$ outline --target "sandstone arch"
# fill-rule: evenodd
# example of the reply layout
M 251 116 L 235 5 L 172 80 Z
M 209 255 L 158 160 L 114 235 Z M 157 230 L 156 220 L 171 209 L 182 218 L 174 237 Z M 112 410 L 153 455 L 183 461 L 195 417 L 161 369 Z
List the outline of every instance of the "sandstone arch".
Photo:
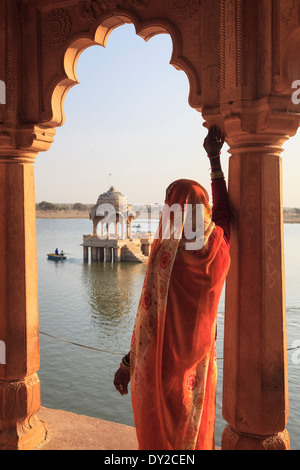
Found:
M 0 262 L 1 296 L 0 323 L 7 354 L 7 365 L 0 364 L 0 425 L 1 429 L 0 448 L 34 448 L 45 438 L 45 426 L 34 417 L 40 406 L 39 382 L 36 372 L 39 366 L 34 177 L 33 163 L 38 153 L 49 149 L 53 141 L 56 127 L 63 124 L 63 100 L 68 90 L 77 83 L 76 62 L 82 50 L 94 44 L 105 44 L 110 32 L 116 27 L 128 21 L 134 24 L 138 34 L 148 41 L 153 35 L 167 32 L 173 38 L 172 64 L 186 72 L 190 82 L 190 105 L 201 111 L 208 125 L 217 123 L 224 131 L 230 148 L 229 189 L 232 211 L 232 264 L 227 283 L 224 364 L 223 416 L 229 424 L 223 435 L 223 449 L 289 448 L 288 435 L 285 430 L 288 417 L 287 369 L 285 325 L 281 169 L 282 144 L 297 132 L 300 122 L 300 106 L 291 100 L 290 80 L 299 80 L 299 37 L 300 19 L 299 2 L 293 0 L 129 0 L 3 0 L 0 4 L 0 44 L 0 81 L 6 86 L 6 102 L 0 104 L 0 240 L 2 252 L 6 254 Z M 252 270 L 260 275 L 251 277 Z
M 198 75 L 194 67 L 187 58 L 182 55 L 182 47 L 180 35 L 176 27 L 167 21 L 159 20 L 155 20 L 140 22 L 133 14 L 116 12 L 112 15 L 106 14 L 89 33 L 85 33 L 85 37 L 73 37 L 66 48 L 63 61 L 64 65 L 64 75 L 56 78 L 53 84 L 50 85 L 45 98 L 47 103 L 46 108 L 49 110 L 42 113 L 42 124 L 48 127 L 55 127 L 63 125 L 64 121 L 64 112 L 63 105 L 66 94 L 71 88 L 79 83 L 76 72 L 76 65 L 79 58 L 83 51 L 94 45 L 98 45 L 106 47 L 109 36 L 114 29 L 127 23 L 133 23 L 136 33 L 146 41 L 159 34 L 167 34 L 171 36 L 173 47 L 173 51 L 170 63 L 177 69 L 184 71 L 188 78 L 190 85 L 189 104 L 195 108 L 201 110 L 201 96 L 199 92 L 201 86 Z

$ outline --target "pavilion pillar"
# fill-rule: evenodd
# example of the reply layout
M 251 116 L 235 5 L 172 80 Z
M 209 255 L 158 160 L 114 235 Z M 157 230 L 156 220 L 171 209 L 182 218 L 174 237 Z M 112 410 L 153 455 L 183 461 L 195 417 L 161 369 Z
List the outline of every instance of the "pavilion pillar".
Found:
M 132 239 L 132 220 L 130 219 L 131 220 L 127 222 L 127 237 L 128 239 Z
M 99 247 L 98 250 L 98 257 L 99 261 L 104 261 L 104 249 L 103 247 Z
M 231 156 L 229 166 L 229 194 L 232 216 L 231 239 L 231 265 L 226 285 L 224 354 L 223 389 L 223 416 L 228 424 L 223 433 L 222 450 L 289 450 L 289 437 L 286 428 L 288 417 L 288 398 L 286 324 L 283 245 L 282 167 L 281 160 L 282 145 L 289 135 L 280 135 L 284 127 L 284 120 L 278 120 L 276 129 L 266 130 L 264 134 L 239 132 L 229 126 L 227 130 Z
M 93 222 L 93 236 L 97 236 L 97 231 L 98 221 L 96 221 L 96 218 Z
M 114 247 L 114 262 L 120 262 L 121 260 L 121 249 L 120 247 L 116 247 L 115 249 Z
M 127 223 L 125 218 L 123 218 L 122 221 L 122 239 L 126 239 L 128 238 L 127 235 Z
M 36 414 L 40 407 L 40 383 L 37 374 L 40 365 L 37 277 L 36 238 L 36 223 L 34 177 L 34 159 L 31 155 L 8 157 L 1 155 L 0 160 L 0 283 L 0 339 L 5 345 L 6 356 L 4 364 L 0 364 L 0 450 L 30 450 L 35 448 L 45 440 L 46 431 L 44 423 L 37 418 Z
M 87 262 L 89 258 L 88 254 L 89 250 L 89 247 L 87 246 L 83 246 L 83 258 L 85 262 Z
M 105 252 L 105 261 L 107 262 L 111 262 L 112 260 L 112 251 L 111 253 L 112 248 L 109 246 L 104 248 Z
M 98 260 L 98 248 L 93 246 L 91 248 L 91 261 L 93 262 L 97 262 Z

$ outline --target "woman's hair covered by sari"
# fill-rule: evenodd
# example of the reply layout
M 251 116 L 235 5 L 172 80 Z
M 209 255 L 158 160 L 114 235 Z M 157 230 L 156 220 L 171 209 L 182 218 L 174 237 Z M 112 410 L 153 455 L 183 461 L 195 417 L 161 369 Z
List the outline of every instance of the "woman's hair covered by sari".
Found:
M 216 368 L 215 345 L 217 308 L 224 283 L 230 265 L 229 251 L 223 237 L 223 230 L 212 222 L 211 217 L 212 213 L 207 192 L 197 182 L 188 180 L 177 180 L 168 189 L 164 209 L 149 260 L 133 332 L 130 356 L 132 405 L 140 450 L 171 450 L 212 449 L 214 445 L 215 402 L 216 388 Z M 192 241 L 190 235 L 197 224 L 198 215 L 202 213 L 202 230 L 196 231 Z M 170 212 L 170 208 L 174 208 L 170 225 L 166 221 Z

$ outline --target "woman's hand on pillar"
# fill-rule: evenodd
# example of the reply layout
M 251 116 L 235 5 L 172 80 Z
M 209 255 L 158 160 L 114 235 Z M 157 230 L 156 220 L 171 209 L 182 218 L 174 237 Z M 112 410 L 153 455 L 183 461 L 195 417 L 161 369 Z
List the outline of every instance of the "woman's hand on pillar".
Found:
M 222 134 L 220 129 L 216 126 L 211 126 L 208 133 L 207 137 L 205 138 L 203 146 L 209 158 L 214 158 L 218 156 L 219 156 L 225 140 L 224 135 Z

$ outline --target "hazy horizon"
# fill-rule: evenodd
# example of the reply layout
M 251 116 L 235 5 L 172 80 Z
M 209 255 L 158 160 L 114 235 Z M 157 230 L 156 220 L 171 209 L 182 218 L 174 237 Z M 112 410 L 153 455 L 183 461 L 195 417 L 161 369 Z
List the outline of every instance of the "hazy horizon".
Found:
M 130 203 L 140 204 L 163 203 L 166 188 L 173 181 L 180 178 L 197 179 L 211 195 L 210 166 L 203 147 L 203 140 L 207 134 L 201 114 L 189 106 L 189 84 L 186 73 L 176 70 L 169 64 L 172 52 L 172 42 L 169 35 L 160 35 L 153 38 L 147 43 L 136 34 L 133 25 L 125 25 L 112 32 L 106 48 L 95 46 L 88 49 L 81 55 L 77 65 L 77 73 L 80 83 L 68 92 L 65 102 L 66 123 L 58 129 L 55 140 L 48 152 L 40 154 L 36 160 L 36 203 L 44 201 L 63 204 L 80 202 L 84 204 L 95 204 L 99 195 L 113 186 L 127 197 Z M 283 206 L 293 208 L 300 207 L 300 194 L 296 177 L 300 172 L 300 163 L 296 153 L 300 143 L 300 132 L 284 145 L 283 160 Z M 223 170 L 226 176 L 228 172 L 228 148 L 225 143 L 222 155 Z
M 81 203 L 85 205 L 90 206 L 96 205 L 96 203 L 95 202 L 91 202 L 83 203 L 82 202 L 78 200 L 69 202 L 56 202 L 48 201 L 42 200 L 44 201 L 36 201 L 36 205 L 41 204 L 39 203 L 45 202 L 50 203 L 56 205 L 73 205 L 77 203 Z M 154 202 L 150 203 L 136 202 L 137 201 L 131 202 L 129 201 L 131 205 L 137 205 L 135 206 L 142 205 L 156 205 L 154 204 L 162 205 L 165 203 L 163 202 Z M 283 206 L 283 209 L 290 209 L 288 210 L 296 209 L 300 209 L 300 207 L 292 206 Z

